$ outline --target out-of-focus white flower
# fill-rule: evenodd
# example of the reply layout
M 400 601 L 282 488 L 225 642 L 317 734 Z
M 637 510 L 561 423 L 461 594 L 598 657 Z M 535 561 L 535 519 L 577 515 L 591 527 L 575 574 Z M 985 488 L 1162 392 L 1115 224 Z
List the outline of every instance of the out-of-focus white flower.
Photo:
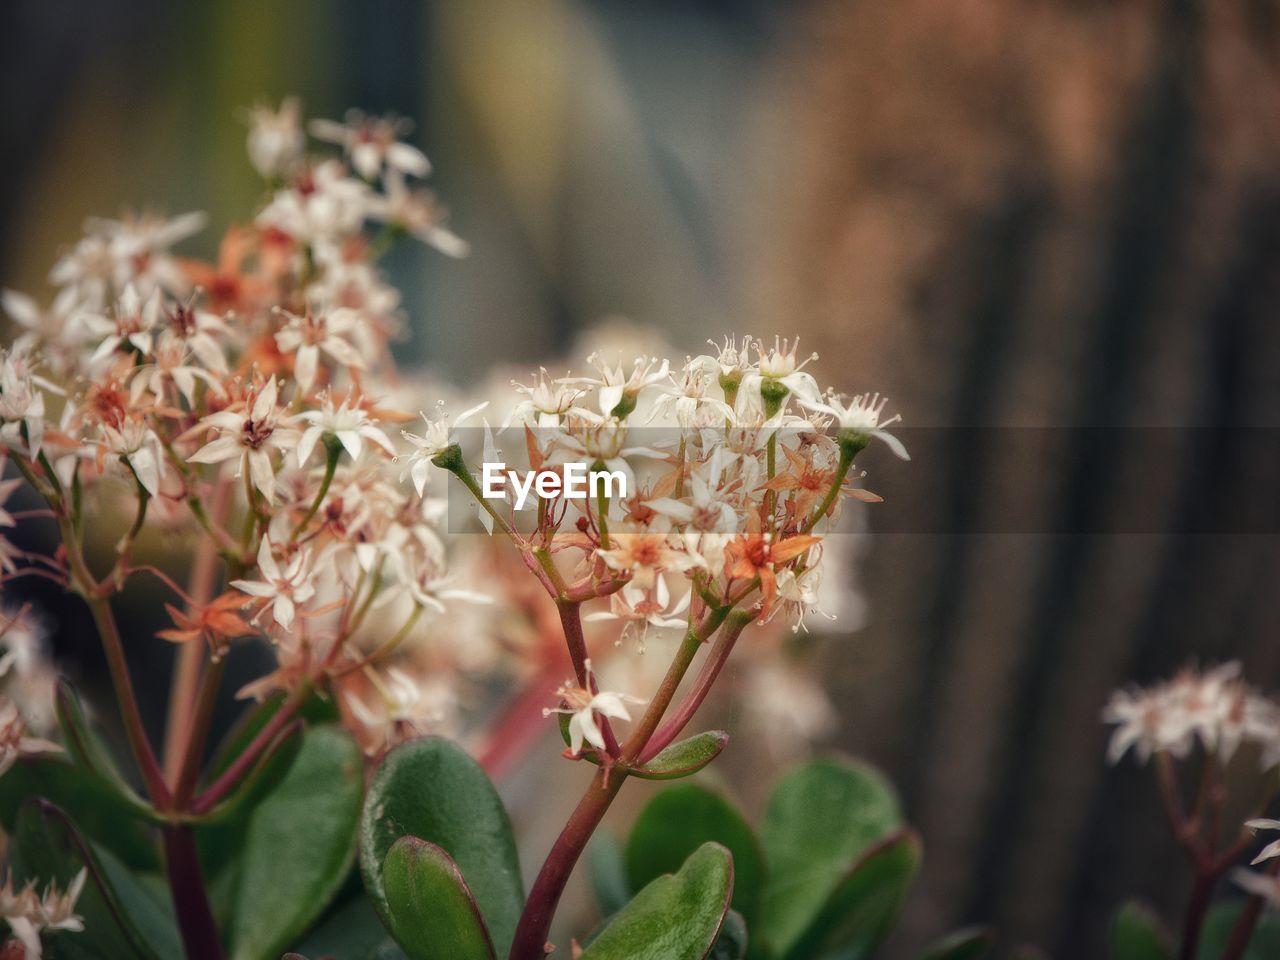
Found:
M 344 123 L 322 119 L 313 120 L 307 125 L 311 135 L 320 140 L 342 146 L 356 172 L 367 180 L 375 180 L 382 171 L 384 163 L 389 170 L 418 177 L 426 177 L 430 172 L 431 166 L 426 156 L 417 148 L 399 141 L 400 137 L 413 128 L 409 121 L 392 116 L 382 117 L 370 117 L 358 110 L 347 111 Z
M 1266 906 L 1273 909 L 1280 908 L 1280 878 L 1266 874 L 1241 868 L 1232 871 L 1232 880 L 1242 889 L 1252 895 L 1262 898 Z
M 1265 818 L 1247 820 L 1244 826 L 1255 831 L 1264 830 L 1273 831 L 1280 830 L 1280 820 Z M 1256 865 L 1267 860 L 1280 856 L 1280 840 L 1267 844 L 1250 863 Z
M 249 110 L 247 116 L 249 127 L 247 146 L 250 162 L 261 176 L 269 180 L 278 180 L 292 171 L 301 159 L 305 148 L 305 138 L 301 125 L 300 105 L 297 97 L 286 97 L 277 110 L 264 103 L 259 103 Z
M 385 678 L 373 673 L 369 674 L 377 695 L 372 708 L 354 693 L 348 692 L 345 698 L 352 713 L 363 729 L 366 752 L 374 756 L 400 743 L 439 729 L 458 708 L 453 684 L 438 677 L 417 678 L 394 666 L 386 671 Z
M 146 421 L 138 417 L 131 417 L 116 427 L 105 425 L 101 427 L 105 447 L 112 456 L 122 462 L 126 462 L 138 481 L 151 497 L 158 495 L 164 471 L 165 463 L 159 439 Z
M 811 744 L 832 732 L 836 725 L 837 714 L 825 692 L 813 677 L 780 658 L 775 650 L 770 655 L 754 657 L 747 666 L 742 694 L 742 702 L 749 715 L 753 727 L 762 733 L 774 754 L 793 757 L 807 749 Z
M 134 369 L 131 384 L 131 398 L 134 404 L 138 404 L 146 393 L 152 394 L 156 403 L 163 404 L 165 400 L 165 388 L 167 383 L 172 383 L 190 407 L 194 407 L 197 381 L 201 381 L 216 394 L 222 396 L 225 392 L 219 377 L 203 367 L 190 362 L 193 358 L 189 343 L 178 336 L 171 330 L 163 330 L 156 342 L 154 349 L 154 362 Z
M 692 590 L 682 590 L 673 604 L 665 578 L 657 577 L 652 587 L 646 590 L 630 582 L 610 597 L 610 609 L 606 611 L 595 611 L 584 616 L 584 622 L 595 622 L 622 620 L 625 625 L 615 645 L 622 645 L 629 637 L 634 636 L 638 652 L 645 652 L 650 627 L 658 629 L 683 629 L 687 627 L 686 613 L 692 598 Z
M 68 885 L 65 893 L 61 893 L 52 881 L 47 884 L 42 895 L 36 895 L 34 881 L 15 891 L 11 875 L 0 888 L 0 917 L 8 923 L 11 931 L 23 947 L 25 960 L 40 960 L 42 953 L 40 934 L 43 930 L 77 932 L 84 930 L 83 918 L 74 913 L 74 908 L 86 882 L 88 868 L 81 868 Z
M 133 284 L 128 284 L 115 306 L 111 316 L 89 313 L 81 315 L 76 319 L 87 331 L 91 338 L 100 340 L 97 348 L 88 360 L 91 365 L 108 357 L 122 347 L 136 350 L 145 357 L 151 355 L 154 331 L 160 318 L 160 295 L 157 289 L 144 301 Z
M 567 683 L 555 692 L 565 706 L 543 709 L 543 717 L 560 714 L 569 715 L 570 750 L 575 754 L 581 752 L 584 742 L 600 750 L 605 749 L 605 743 L 598 716 L 627 721 L 631 719 L 626 703 L 643 704 L 644 700 L 617 692 L 605 691 L 595 692 Z M 589 660 L 587 666 L 588 683 L 592 686 L 593 674 Z
M 8 771 L 19 757 L 54 752 L 61 752 L 62 748 L 57 744 L 41 738 L 27 736 L 26 724 L 15 703 L 7 697 L 0 697 L 0 776 Z
M 189 292 L 189 281 L 170 252 L 170 247 L 202 230 L 208 220 L 202 212 L 192 212 L 169 219 L 152 213 L 127 214 L 120 219 L 90 218 L 85 223 L 86 236 L 55 264 L 49 275 L 50 283 L 75 289 L 87 310 L 103 310 L 113 294 L 119 295 L 131 284 L 144 299 L 159 287 L 179 296 Z
M 273 620 L 285 631 L 289 631 L 293 625 L 298 605 L 306 603 L 316 594 L 309 555 L 305 548 L 298 549 L 286 567 L 282 571 L 274 556 L 271 543 L 267 537 L 263 537 L 259 549 L 257 559 L 260 580 L 233 580 L 230 585 L 253 597 L 269 602 L 263 607 L 270 606 Z
M 358 230 L 369 211 L 371 195 L 367 184 L 349 176 L 340 161 L 330 160 L 297 174 L 290 186 L 279 191 L 257 217 L 259 225 L 275 227 L 301 243 L 314 245 L 342 237 Z
M 45 402 L 42 390 L 57 391 L 55 386 L 35 374 L 31 358 L 24 349 L 14 348 L 0 351 L 0 443 L 16 451 L 26 453 L 33 459 L 40 455 L 45 427 Z
M 274 450 L 287 450 L 299 440 L 298 431 L 289 425 L 290 420 L 277 406 L 278 388 L 277 381 L 273 378 L 249 393 L 240 410 L 224 410 L 204 418 L 199 426 L 218 430 L 219 436 L 189 457 L 189 462 L 214 464 L 239 458 L 241 472 L 247 466 L 252 482 L 270 504 L 274 498 L 275 478 L 272 454 Z
M 359 457 L 363 448 L 363 441 L 367 439 L 391 455 L 395 456 L 395 448 L 385 433 L 372 422 L 364 409 L 347 399 L 335 409 L 331 396 L 325 395 L 321 409 L 303 412 L 300 416 L 308 425 L 302 434 L 296 452 L 299 467 L 305 466 L 309 460 L 317 442 L 325 435 L 335 436 L 354 461 Z
M 424 188 L 410 189 L 401 173 L 390 169 L 384 181 L 384 193 L 372 201 L 369 215 L 373 219 L 393 225 L 448 256 L 458 258 L 467 257 L 471 246 L 445 225 L 448 218 L 447 211 L 437 200 L 433 192 Z
M 1264 770 L 1280 764 L 1280 707 L 1247 686 L 1240 677 L 1240 662 L 1233 661 L 1204 672 L 1187 670 L 1166 682 L 1147 689 L 1115 690 L 1103 713 L 1104 722 L 1116 725 L 1108 750 L 1108 762 L 1116 762 L 1132 747 L 1141 763 L 1153 753 L 1161 750 L 1175 757 L 1185 757 L 1197 742 L 1226 762 L 1244 741 L 1259 745 Z
M 875 438 L 884 442 L 896 456 L 904 460 L 910 460 L 909 454 L 900 440 L 887 432 L 884 428 L 902 420 L 899 414 L 882 421 L 883 412 L 888 400 L 875 393 L 854 396 L 847 404 L 842 404 L 837 396 L 831 396 L 824 402 L 807 400 L 801 397 L 800 403 L 807 409 L 834 417 L 840 431 L 847 431 L 864 438 Z

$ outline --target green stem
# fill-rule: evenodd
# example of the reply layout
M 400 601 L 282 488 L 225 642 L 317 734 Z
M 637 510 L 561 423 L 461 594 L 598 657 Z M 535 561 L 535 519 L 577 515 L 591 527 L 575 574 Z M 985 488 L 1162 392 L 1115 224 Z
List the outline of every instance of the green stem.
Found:
M 295 541 L 301 533 L 315 516 L 329 490 L 335 475 L 339 459 L 343 448 L 337 438 L 331 434 L 326 434 L 324 438 L 327 456 L 324 477 L 316 495 L 307 513 L 294 528 L 290 536 L 290 542 Z

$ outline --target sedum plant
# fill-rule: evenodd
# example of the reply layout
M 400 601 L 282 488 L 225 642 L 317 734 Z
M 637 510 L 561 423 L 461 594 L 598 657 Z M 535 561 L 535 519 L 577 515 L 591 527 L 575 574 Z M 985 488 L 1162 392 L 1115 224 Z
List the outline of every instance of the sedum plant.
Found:
M 792 343 L 733 340 L 682 363 L 593 352 L 584 373 L 535 378 L 465 399 L 480 402 L 451 422 L 438 405 L 414 427 L 427 386 L 395 373 L 388 348 L 403 326 L 398 297 L 376 262 L 400 237 L 415 237 L 454 257 L 467 253 L 431 194 L 413 184 L 431 169 L 398 120 L 358 115 L 309 127 L 332 154 L 309 153 L 296 102 L 250 112 L 249 155 L 268 188 L 251 222 L 228 229 L 211 264 L 171 252 L 205 223 L 201 215 L 94 220 L 49 273 L 56 292 L 48 306 L 9 290 L 2 301 L 20 333 L 0 354 L 0 440 L 6 460 L 0 526 L 32 528 L 22 541 L 0 536 L 5 588 L 27 577 L 49 580 L 88 606 L 108 665 L 115 704 L 86 704 L 45 655 L 41 611 L 10 601 L 0 625 L 0 820 L 8 839 L 0 911 L 9 932 L 0 956 L 263 960 L 280 956 L 462 960 L 507 957 L 832 959 L 870 956 L 891 925 L 921 856 L 887 783 L 865 767 L 823 760 L 784 778 L 757 828 L 712 787 L 685 784 L 657 793 L 622 847 L 597 831 L 613 800 L 634 781 L 675 781 L 701 772 L 726 748 L 728 734 L 694 725 L 730 655 L 770 678 L 786 677 L 791 698 L 767 726 L 820 719 L 821 694 L 793 672 L 785 641 L 822 602 L 821 578 L 842 552 L 832 528 L 847 500 L 874 502 L 853 463 L 873 440 L 906 459 L 879 397 L 822 391 Z M 591 778 L 526 890 L 510 818 L 492 782 L 518 758 L 587 766 Z M 144 645 L 168 642 L 177 647 L 163 738 L 152 742 L 129 661 Z M 552 925 L 567 879 L 590 849 L 605 924 L 553 948 Z M 271 666 L 234 692 L 245 704 L 237 723 L 215 744 L 212 714 L 241 649 L 267 649 Z M 927 954 L 934 960 L 981 956 L 989 936 L 962 932 Z M 165 626 L 149 638 L 130 611 L 162 592 Z M 117 710 L 129 761 L 122 761 L 99 719 Z M 561 758 L 539 744 L 556 721 L 566 741 Z M 608 481 L 571 495 L 577 469 Z M 50 551 L 23 547 L 42 536 L 57 540 Z

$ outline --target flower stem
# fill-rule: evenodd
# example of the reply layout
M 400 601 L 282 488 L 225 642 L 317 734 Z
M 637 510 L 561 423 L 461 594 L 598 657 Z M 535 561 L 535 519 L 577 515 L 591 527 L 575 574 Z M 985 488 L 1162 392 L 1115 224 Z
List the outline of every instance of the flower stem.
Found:
M 183 941 L 187 960 L 222 960 L 223 954 L 216 923 L 206 894 L 193 833 L 190 827 L 182 824 L 168 824 L 163 830 L 166 869 L 178 924 Z
M 1221 960 L 1242 960 L 1248 947 L 1265 904 L 1262 896 L 1254 894 L 1247 899 L 1238 916 L 1223 954 Z M 1280 859 L 1273 859 L 1268 865 L 1266 872 L 1273 877 L 1280 873 Z

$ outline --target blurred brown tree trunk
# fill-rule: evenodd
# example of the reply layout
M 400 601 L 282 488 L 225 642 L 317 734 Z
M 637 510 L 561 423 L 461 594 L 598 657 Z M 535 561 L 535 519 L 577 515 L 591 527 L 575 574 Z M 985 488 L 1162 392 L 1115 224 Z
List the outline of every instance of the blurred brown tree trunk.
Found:
M 762 204 L 758 327 L 798 330 L 841 381 L 888 392 L 910 424 L 937 427 L 1280 427 L 1280 6 L 1263 0 L 1123 0 L 1077 3 L 1016 0 L 902 0 L 892 3 L 823 2 L 811 7 L 779 67 L 784 101 L 770 134 L 785 181 Z M 1251 681 L 1280 690 L 1280 646 L 1276 637 L 1277 538 L 1214 532 L 1216 512 L 1245 497 L 1275 506 L 1280 455 L 1237 431 L 1096 430 L 1085 447 L 1051 451 L 1052 462 L 1028 463 L 1008 431 L 950 430 L 881 492 L 922 504 L 916 523 L 946 534 L 878 536 L 865 575 L 872 622 L 848 642 L 826 648 L 846 726 L 837 741 L 867 753 L 897 776 L 926 839 L 926 865 L 901 952 L 958 921 L 989 920 L 1068 959 L 1099 956 L 1107 914 L 1121 896 L 1145 895 L 1176 922 L 1187 879 L 1162 826 L 1149 777 L 1130 763 L 1106 770 L 1099 711 L 1111 687 L 1162 675 L 1189 659 L 1243 658 Z M 1040 521 L 1021 533 L 986 533 L 1011 506 Z M 1137 509 L 1168 521 L 1145 535 L 1112 533 Z

